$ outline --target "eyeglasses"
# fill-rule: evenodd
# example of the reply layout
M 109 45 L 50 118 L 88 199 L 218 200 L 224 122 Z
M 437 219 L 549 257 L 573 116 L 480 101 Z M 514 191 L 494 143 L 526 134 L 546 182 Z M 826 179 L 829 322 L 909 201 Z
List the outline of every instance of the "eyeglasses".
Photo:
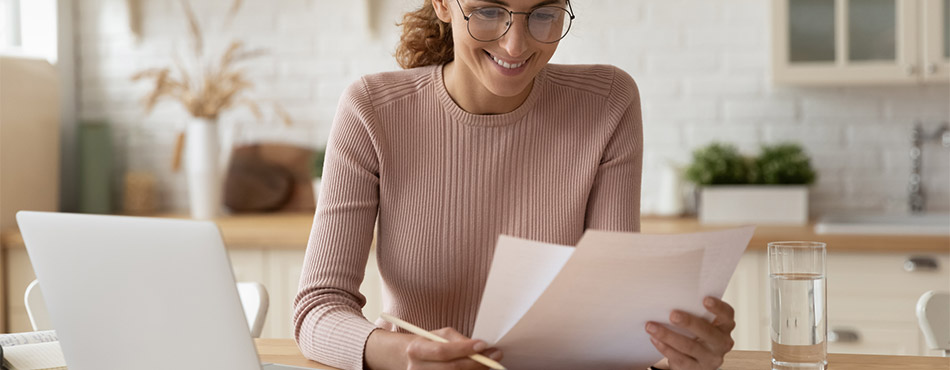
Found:
M 475 40 L 485 42 L 494 41 L 503 37 L 510 28 L 515 14 L 526 14 L 526 27 L 531 37 L 542 43 L 554 43 L 565 37 L 569 30 L 574 17 L 569 1 L 566 1 L 568 9 L 555 6 L 544 6 L 536 8 L 528 12 L 516 12 L 500 7 L 486 7 L 474 9 L 469 15 L 465 15 L 459 0 L 457 0 L 460 10 L 467 23 L 467 28 L 470 34 Z

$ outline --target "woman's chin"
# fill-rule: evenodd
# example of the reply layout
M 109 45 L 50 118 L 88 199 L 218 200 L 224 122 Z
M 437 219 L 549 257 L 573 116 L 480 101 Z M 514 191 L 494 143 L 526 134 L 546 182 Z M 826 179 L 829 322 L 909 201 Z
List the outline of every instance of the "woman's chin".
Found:
M 530 81 L 526 84 L 494 84 L 488 88 L 495 95 L 501 97 L 512 98 L 520 96 L 525 93 L 530 86 Z

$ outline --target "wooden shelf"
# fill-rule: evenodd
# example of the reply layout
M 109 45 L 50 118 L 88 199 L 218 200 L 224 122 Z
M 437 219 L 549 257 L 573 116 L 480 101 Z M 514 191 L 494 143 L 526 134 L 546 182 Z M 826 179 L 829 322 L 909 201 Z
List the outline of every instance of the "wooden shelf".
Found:
M 929 253 L 950 253 L 950 236 L 878 235 L 815 234 L 813 224 L 802 226 L 758 226 L 749 247 L 748 251 L 765 251 L 769 242 L 802 240 L 827 242 L 829 252 Z M 226 245 L 232 249 L 305 249 L 312 224 L 312 213 L 275 213 L 266 214 L 229 215 L 215 220 L 220 229 Z M 717 230 L 742 225 L 704 225 L 694 218 L 669 218 L 646 216 L 641 223 L 642 233 L 685 233 Z M 18 230 L 12 229 L 0 233 L 0 242 L 3 248 L 23 248 L 23 242 Z M 163 215 L 159 217 L 183 218 L 183 216 Z

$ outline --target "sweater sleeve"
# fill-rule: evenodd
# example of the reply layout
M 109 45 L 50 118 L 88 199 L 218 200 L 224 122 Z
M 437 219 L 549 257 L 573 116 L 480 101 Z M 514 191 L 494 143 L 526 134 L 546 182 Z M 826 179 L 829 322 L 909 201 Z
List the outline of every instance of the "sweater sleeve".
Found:
M 348 88 L 341 98 L 331 132 L 326 152 L 323 182 L 309 239 L 297 295 L 294 301 L 294 335 L 298 346 L 305 357 L 340 369 L 362 369 L 365 341 L 376 327 L 361 314 L 361 307 L 367 302 L 359 291 L 372 242 L 379 201 L 379 158 L 378 143 L 373 131 L 374 111 L 362 79 Z
M 592 187 L 587 206 L 585 228 L 618 231 L 640 231 L 640 197 L 643 145 L 642 122 L 639 93 L 633 78 L 619 68 L 615 68 L 615 75 L 608 103 L 608 119 L 616 125 L 603 153 Z

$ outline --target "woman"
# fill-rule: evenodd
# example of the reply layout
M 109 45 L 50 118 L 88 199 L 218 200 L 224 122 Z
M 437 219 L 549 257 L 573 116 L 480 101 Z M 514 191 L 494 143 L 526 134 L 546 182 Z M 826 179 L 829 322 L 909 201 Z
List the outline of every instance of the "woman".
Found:
M 295 303 L 295 338 L 305 356 L 332 366 L 350 369 L 484 369 L 466 356 L 479 352 L 499 360 L 503 354 L 470 336 L 498 234 L 503 234 L 573 246 L 587 228 L 638 232 L 642 152 L 642 130 L 638 90 L 632 78 L 616 67 L 548 65 L 560 39 L 566 35 L 574 15 L 567 0 L 426 0 L 422 8 L 405 16 L 397 59 L 406 70 L 365 76 L 343 94 L 328 145 L 323 184 Z M 696 333 L 697 341 L 652 323 L 646 327 L 658 347 L 674 369 L 715 369 L 733 344 L 729 334 L 734 326 L 731 306 L 713 298 L 707 306 L 717 317 L 714 325 L 688 314 L 672 312 L 673 323 Z M 359 311 L 366 300 L 359 291 L 378 215 L 377 254 L 384 285 L 384 311 L 451 339 L 442 344 L 398 332 L 387 322 L 369 323 Z

